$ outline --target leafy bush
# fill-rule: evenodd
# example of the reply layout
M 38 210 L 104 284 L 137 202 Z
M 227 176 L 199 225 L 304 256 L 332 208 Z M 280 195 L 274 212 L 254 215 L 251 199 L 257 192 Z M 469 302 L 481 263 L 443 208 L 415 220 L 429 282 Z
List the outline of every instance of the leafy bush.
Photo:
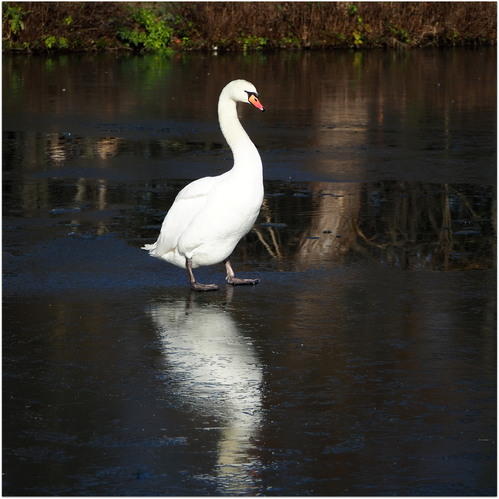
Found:
M 49 35 L 44 38 L 44 40 L 45 46 L 49 49 L 59 48 L 60 49 L 68 49 L 69 47 L 69 43 L 67 38 L 63 37 L 58 37 L 54 35 Z
M 8 0 L 2 3 L 2 48 L 4 52 L 22 50 L 44 52 L 58 50 L 127 50 L 171 52 L 175 50 L 194 50 L 198 49 L 238 51 L 305 48 L 346 48 L 361 49 L 373 47 L 409 48 L 414 47 L 495 44 L 497 40 L 497 6 L 495 2 L 367 2 L 352 0 L 345 2 L 258 2 L 258 16 L 253 2 L 89 2 L 77 1 L 73 2 L 23 1 Z
M 23 19 L 27 13 L 24 11 L 23 7 L 10 5 L 9 3 L 6 3 L 3 9 L 3 25 L 5 25 L 7 29 L 7 38 L 10 39 L 12 35 L 16 35 L 26 28 Z
M 118 31 L 118 35 L 126 45 L 139 50 L 156 51 L 162 52 L 171 50 L 171 46 L 174 38 L 174 29 L 168 25 L 167 20 L 160 17 L 152 10 L 139 8 L 139 9 L 132 11 L 131 19 L 137 25 L 132 28 L 121 27 Z M 167 19 L 171 21 L 174 19 Z

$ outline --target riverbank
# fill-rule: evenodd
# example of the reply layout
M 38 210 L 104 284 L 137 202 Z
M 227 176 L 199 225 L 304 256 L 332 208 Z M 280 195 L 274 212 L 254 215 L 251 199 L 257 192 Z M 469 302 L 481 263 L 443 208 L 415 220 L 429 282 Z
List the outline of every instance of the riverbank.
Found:
M 497 36 L 496 24 L 497 2 L 239 2 L 3 2 L 2 7 L 2 52 L 108 51 L 112 50 L 169 52 L 189 50 L 238 51 L 285 49 L 374 48 L 400 48 L 481 45 L 496 44 Z

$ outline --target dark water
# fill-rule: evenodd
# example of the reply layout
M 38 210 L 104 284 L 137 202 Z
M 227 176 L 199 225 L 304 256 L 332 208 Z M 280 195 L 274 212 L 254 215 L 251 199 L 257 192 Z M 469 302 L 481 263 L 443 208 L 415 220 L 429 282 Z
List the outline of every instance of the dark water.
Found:
M 3 491 L 4 495 L 496 495 L 496 51 L 488 49 L 443 51 L 295 53 L 267 55 L 182 55 L 177 58 L 112 56 L 10 57 L 3 60 Z M 219 89 L 236 76 L 255 82 L 267 113 L 241 108 L 242 121 L 261 152 L 265 170 L 266 200 L 254 229 L 239 245 L 232 259 L 241 276 L 260 276 L 257 287 L 223 287 L 218 293 L 191 294 L 184 271 L 149 257 L 139 246 L 155 240 L 163 217 L 179 189 L 192 179 L 225 171 L 233 164 L 215 119 Z M 222 266 L 198 269 L 199 281 L 223 283 Z

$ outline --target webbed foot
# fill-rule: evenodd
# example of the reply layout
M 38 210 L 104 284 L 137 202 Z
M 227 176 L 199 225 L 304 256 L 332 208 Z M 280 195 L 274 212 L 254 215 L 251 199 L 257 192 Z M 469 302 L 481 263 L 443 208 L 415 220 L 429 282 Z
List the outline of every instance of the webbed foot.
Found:
M 237 278 L 231 266 L 229 257 L 223 262 L 225 263 L 227 275 L 226 276 L 226 282 L 234 286 L 241 285 L 255 285 L 259 283 L 261 279 L 247 279 Z
M 227 283 L 233 285 L 233 286 L 242 285 L 255 285 L 259 283 L 261 279 L 255 278 L 257 279 L 244 279 L 238 278 L 234 276 L 227 276 L 226 279 Z
M 215 284 L 202 284 L 195 281 L 190 283 L 190 288 L 195 291 L 215 291 L 219 290 L 219 287 Z
M 220 288 L 215 284 L 202 284 L 196 281 L 192 269 L 192 258 L 186 258 L 186 268 L 189 276 L 190 288 L 195 291 L 216 291 Z

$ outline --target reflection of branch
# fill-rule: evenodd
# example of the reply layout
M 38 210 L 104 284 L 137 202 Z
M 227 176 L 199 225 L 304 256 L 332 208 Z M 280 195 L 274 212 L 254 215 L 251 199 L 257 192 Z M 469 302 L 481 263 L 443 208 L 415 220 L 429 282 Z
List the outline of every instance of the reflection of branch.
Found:
M 387 243 L 383 244 L 375 243 L 374 240 L 376 237 L 376 235 L 371 238 L 368 238 L 364 233 L 356 220 L 353 220 L 352 223 L 358 236 L 359 236 L 367 243 L 372 246 L 374 246 L 381 249 L 385 249 L 389 246 L 393 244 L 391 243 Z
M 468 198 L 456 189 L 452 188 L 446 184 L 445 183 L 446 192 L 451 191 L 462 201 L 464 205 L 470 213 L 472 217 L 472 218 L 476 219 L 480 218 L 472 206 Z
M 463 192 L 446 184 L 440 186 L 428 184 L 407 185 L 403 182 L 397 183 L 382 183 L 373 186 L 366 193 L 366 200 L 369 206 L 374 208 L 374 216 L 362 219 L 360 223 L 353 222 L 359 241 L 367 248 L 375 248 L 382 252 L 381 257 L 386 262 L 390 261 L 407 268 L 438 268 L 446 270 L 461 268 L 487 268 L 490 264 L 486 255 L 489 250 L 491 238 L 486 235 L 486 219 L 491 215 L 484 216 L 480 211 L 480 206 L 473 204 L 474 190 Z M 467 229 L 469 223 L 473 223 L 471 230 Z M 463 226 L 463 231 L 458 229 Z M 371 238 L 368 233 L 373 233 Z
M 254 227 L 253 230 L 256 234 L 258 238 L 269 254 L 273 259 L 281 259 L 282 255 L 277 243 L 275 240 L 275 236 L 273 233 L 272 228 L 269 227 L 269 229 L 276 251 L 273 250 L 270 245 L 266 242 L 264 237 L 261 231 L 258 227 Z
M 264 236 L 259 228 L 255 226 L 253 231 L 256 233 L 258 238 L 269 254 L 273 259 L 282 259 L 282 253 L 280 249 L 280 245 L 277 239 L 275 232 L 272 227 L 268 227 L 272 243 L 274 250 L 266 241 Z M 262 206 L 261 211 L 264 215 L 265 221 L 270 224 L 271 222 L 271 214 L 268 205 L 267 199 L 264 199 Z

